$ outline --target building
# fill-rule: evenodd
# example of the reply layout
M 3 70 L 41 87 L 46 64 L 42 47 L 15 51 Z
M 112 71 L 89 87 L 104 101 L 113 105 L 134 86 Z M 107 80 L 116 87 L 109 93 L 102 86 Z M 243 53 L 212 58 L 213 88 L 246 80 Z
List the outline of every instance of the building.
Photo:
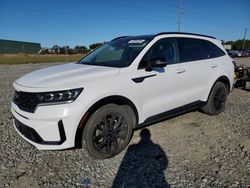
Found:
M 226 50 L 231 50 L 232 49 L 232 45 L 226 44 L 223 45 Z
M 16 41 L 0 39 L 0 54 L 15 54 L 19 53 L 32 54 L 37 54 L 40 49 L 41 49 L 41 45 L 40 43 L 26 42 L 20 41 Z

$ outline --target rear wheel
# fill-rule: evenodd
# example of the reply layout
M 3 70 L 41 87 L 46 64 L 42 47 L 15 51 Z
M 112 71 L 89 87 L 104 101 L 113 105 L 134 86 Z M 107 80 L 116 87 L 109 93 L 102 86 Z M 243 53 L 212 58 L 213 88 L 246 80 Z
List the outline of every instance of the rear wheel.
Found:
M 216 115 L 224 111 L 227 97 L 228 93 L 228 91 L 224 83 L 220 82 L 217 82 L 214 86 L 209 96 L 208 100 L 206 104 L 202 109 L 203 112 L 210 115 Z
M 133 133 L 133 128 L 135 121 L 132 109 L 128 106 L 125 105 L 121 106 L 113 104 L 108 104 L 100 108 L 95 112 L 92 115 L 87 122 L 84 129 L 83 138 L 85 142 L 86 148 L 92 157 L 99 159 L 111 158 L 116 155 L 122 151 L 128 144 L 130 140 Z

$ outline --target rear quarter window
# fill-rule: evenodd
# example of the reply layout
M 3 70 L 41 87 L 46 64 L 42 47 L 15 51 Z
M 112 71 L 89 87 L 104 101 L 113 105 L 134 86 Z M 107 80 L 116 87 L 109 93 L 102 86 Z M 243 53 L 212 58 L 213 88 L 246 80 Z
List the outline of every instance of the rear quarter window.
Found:
M 205 41 L 204 39 L 203 43 L 204 41 L 204 44 L 206 47 L 209 53 L 209 58 L 213 58 L 220 57 L 226 55 L 226 53 L 217 46 L 211 42 L 209 41 Z

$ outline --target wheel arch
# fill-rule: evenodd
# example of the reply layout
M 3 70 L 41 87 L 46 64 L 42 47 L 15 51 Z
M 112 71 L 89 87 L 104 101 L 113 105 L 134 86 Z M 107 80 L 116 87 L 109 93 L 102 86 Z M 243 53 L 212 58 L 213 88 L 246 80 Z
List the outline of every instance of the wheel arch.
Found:
M 209 91 L 208 96 L 207 94 L 206 101 L 207 101 L 215 84 L 218 82 L 220 82 L 224 83 L 228 91 L 229 94 L 231 89 L 230 82 L 230 81 L 228 77 L 224 75 L 222 76 L 221 76 L 214 81 L 212 86 Z
M 107 104 L 112 104 L 123 105 L 127 105 L 133 110 L 135 117 L 135 121 L 136 119 L 135 125 L 138 123 L 139 119 L 139 114 L 136 106 L 131 100 L 126 97 L 119 95 L 111 95 L 113 96 L 108 96 L 101 99 L 96 102 L 88 108 L 88 109 L 83 115 L 80 122 L 79 123 L 76 131 L 75 140 L 75 145 L 77 148 L 81 147 L 82 134 L 86 123 L 91 115 L 98 109 L 103 106 Z
M 224 83 L 228 91 L 228 93 L 229 93 L 231 89 L 230 82 L 229 78 L 226 76 L 222 76 L 218 78 L 213 85 L 212 89 L 214 87 L 215 83 L 220 82 Z

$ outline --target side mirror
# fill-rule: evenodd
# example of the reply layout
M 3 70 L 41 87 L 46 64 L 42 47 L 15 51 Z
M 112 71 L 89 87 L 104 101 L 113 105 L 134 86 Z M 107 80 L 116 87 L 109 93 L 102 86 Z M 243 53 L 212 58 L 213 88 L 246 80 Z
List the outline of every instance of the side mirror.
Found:
M 152 67 L 166 67 L 167 63 L 165 59 L 159 59 L 155 61 L 152 61 L 151 63 Z
M 152 71 L 154 67 L 166 67 L 167 65 L 166 59 L 164 58 L 156 58 L 158 59 L 153 59 L 147 62 L 146 61 L 146 66 L 145 70 L 148 71 Z

